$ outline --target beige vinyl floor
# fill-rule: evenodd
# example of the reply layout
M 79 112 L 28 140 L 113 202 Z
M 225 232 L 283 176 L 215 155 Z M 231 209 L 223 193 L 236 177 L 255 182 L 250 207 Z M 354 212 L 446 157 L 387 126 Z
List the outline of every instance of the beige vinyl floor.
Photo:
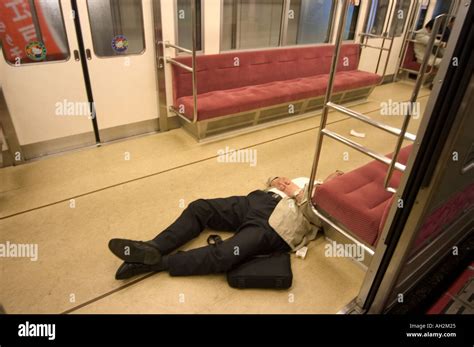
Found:
M 38 244 L 38 258 L 36 262 L 26 258 L 0 258 L 0 302 L 8 313 L 335 313 L 357 295 L 365 274 L 363 268 L 351 259 L 326 257 L 324 253 L 325 240 L 322 236 L 311 243 L 305 260 L 292 256 L 293 286 L 288 290 L 238 290 L 228 287 L 224 275 L 185 277 L 174 278 L 165 273 L 140 276 L 127 281 L 115 281 L 114 274 L 121 261 L 108 252 L 107 243 L 110 238 L 150 239 L 172 222 L 181 212 L 184 206 L 195 199 L 243 195 L 262 187 L 266 178 L 274 174 L 292 177 L 309 176 L 320 115 L 209 143 L 199 144 L 182 129 L 127 140 L 50 157 L 20 166 L 0 169 L 0 243 Z M 353 140 L 383 153 L 393 152 L 396 138 L 337 112 L 331 112 L 329 117 L 330 129 L 348 137 L 351 129 L 367 134 L 366 138 Z M 412 84 L 400 82 L 377 87 L 367 101 L 352 108 L 394 126 L 401 126 L 402 117 L 380 115 L 381 102 L 409 100 Z M 347 171 L 360 166 L 370 159 L 332 140 L 326 139 L 317 178 L 324 178 L 336 169 Z M 245 163 L 225 163 L 217 161 L 218 151 L 227 149 L 251 149 L 257 158 L 255 166 Z M 190 248 L 204 245 L 209 231 L 205 233 L 185 247 Z M 429 90 L 422 89 L 419 99 L 422 111 L 429 98 Z M 416 134 L 421 117 L 411 122 L 409 130 Z

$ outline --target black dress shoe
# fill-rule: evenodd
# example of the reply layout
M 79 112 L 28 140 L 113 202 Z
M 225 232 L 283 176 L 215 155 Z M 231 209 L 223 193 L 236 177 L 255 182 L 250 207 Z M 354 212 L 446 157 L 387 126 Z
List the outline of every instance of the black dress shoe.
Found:
M 129 240 L 123 239 L 113 239 L 109 241 L 109 248 L 114 255 L 128 263 L 140 263 L 150 265 L 155 265 L 161 262 L 162 257 L 159 251 L 155 246 L 150 243 L 146 242 Z
M 115 278 L 117 280 L 122 280 L 126 279 L 142 274 L 154 271 L 151 268 L 151 266 L 143 264 L 135 263 L 130 263 L 124 262 L 118 269 L 116 273 Z

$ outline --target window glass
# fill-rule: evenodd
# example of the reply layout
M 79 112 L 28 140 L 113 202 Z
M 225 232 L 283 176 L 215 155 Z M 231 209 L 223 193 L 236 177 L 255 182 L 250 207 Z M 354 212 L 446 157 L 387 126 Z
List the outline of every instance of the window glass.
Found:
M 395 12 L 394 17 L 391 24 L 390 35 L 392 37 L 396 36 L 400 36 L 403 34 L 403 30 L 408 17 L 409 16 L 410 0 L 397 0 L 395 7 Z
M 145 48 L 143 21 L 142 4 L 141 0 L 124 0 L 116 1 L 94 0 L 87 0 L 87 4 L 91 28 L 93 46 L 95 54 L 100 57 L 107 57 L 121 55 L 139 54 L 143 52 Z
M 330 0 L 320 0 L 316 1 L 312 0 L 291 0 L 290 5 L 290 12 L 288 16 L 288 20 L 287 45 L 325 43 L 329 41 L 330 27 L 332 20 L 334 5 L 334 1 Z
M 373 0 L 369 18 L 367 25 L 367 32 L 376 35 L 382 35 L 384 29 L 384 25 L 388 10 L 389 0 Z
M 416 27 L 415 30 L 420 30 L 423 26 L 428 11 L 429 1 L 427 1 L 427 3 L 421 5 L 420 10 L 418 15 L 418 19 L 416 23 Z
M 193 0 L 177 0 L 177 45 L 188 49 L 192 49 L 192 14 L 191 5 Z M 202 48 L 202 15 L 201 0 L 194 0 L 195 2 L 197 18 L 197 34 L 196 49 L 201 52 Z
M 343 38 L 345 40 L 354 40 L 355 38 L 355 34 L 358 20 L 359 16 L 360 6 L 360 1 L 356 0 L 357 1 L 352 1 L 348 9 L 345 28 Z
M 0 0 L 0 39 L 4 56 L 7 61 L 17 66 L 27 63 L 34 63 L 63 60 L 67 60 L 69 56 L 69 49 L 59 0 L 37 0 L 33 1 L 25 0 Z
M 278 47 L 280 40 L 281 26 L 284 0 L 224 0 L 222 37 L 221 42 L 221 50 L 245 49 L 271 47 Z

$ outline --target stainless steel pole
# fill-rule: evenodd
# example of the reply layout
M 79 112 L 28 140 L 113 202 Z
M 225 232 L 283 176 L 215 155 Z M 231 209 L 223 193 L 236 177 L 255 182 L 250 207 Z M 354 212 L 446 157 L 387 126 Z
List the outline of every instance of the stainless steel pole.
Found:
M 197 17 L 196 4 L 196 0 L 191 0 L 192 24 L 192 78 L 193 100 L 193 123 L 197 122 L 198 113 L 197 102 L 197 67 L 196 63 L 197 39 Z
M 419 91 L 421 88 L 425 72 L 430 59 L 438 31 L 443 17 L 448 16 L 445 14 L 436 17 L 428 44 L 425 53 L 422 65 L 420 70 L 420 74 L 418 74 L 416 82 L 410 101 L 411 105 L 408 109 L 408 111 L 404 118 L 404 120 L 401 128 L 401 132 L 396 144 L 395 150 L 393 153 L 391 162 L 384 181 L 384 185 L 385 189 L 391 192 L 395 192 L 393 188 L 389 188 L 389 184 L 392 177 L 395 166 L 397 162 L 399 152 L 403 143 L 408 126 L 412 115 L 412 111 L 413 105 L 416 101 L 418 96 Z
M 342 9 L 336 36 L 335 51 L 333 56 L 329 79 L 325 97 L 324 105 L 321 117 L 320 125 L 318 133 L 316 146 L 308 189 L 309 200 L 311 199 L 318 165 L 322 147 L 324 134 L 322 131 L 326 126 L 329 109 L 328 103 L 331 101 L 333 86 L 339 58 L 340 50 L 342 43 L 343 35 L 349 3 L 349 0 L 340 0 L 342 4 Z

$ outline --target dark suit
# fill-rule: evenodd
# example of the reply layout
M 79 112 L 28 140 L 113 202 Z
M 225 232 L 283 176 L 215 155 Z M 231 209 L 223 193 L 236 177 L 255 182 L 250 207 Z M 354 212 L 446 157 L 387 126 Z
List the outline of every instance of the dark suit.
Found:
M 235 196 L 227 198 L 209 199 L 200 199 L 190 203 L 178 219 L 152 241 L 163 255 L 167 255 L 199 235 L 206 227 L 215 230 L 236 232 L 233 236 L 216 245 L 210 245 L 187 251 L 169 255 L 168 260 L 169 272 L 172 276 L 201 275 L 212 273 L 226 272 L 236 265 L 256 255 L 266 254 L 278 251 L 289 251 L 290 247 L 269 225 L 268 220 L 281 198 L 277 195 L 257 190 L 245 196 Z

